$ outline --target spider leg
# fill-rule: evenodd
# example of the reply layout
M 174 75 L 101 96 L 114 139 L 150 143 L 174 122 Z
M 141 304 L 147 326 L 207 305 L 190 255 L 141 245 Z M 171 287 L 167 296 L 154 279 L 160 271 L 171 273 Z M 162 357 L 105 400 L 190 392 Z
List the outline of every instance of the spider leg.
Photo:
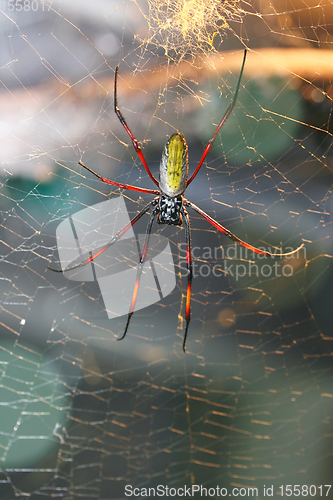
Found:
M 247 51 L 245 48 L 244 53 L 243 61 L 240 73 L 232 103 L 230 104 L 221 121 L 214 132 L 212 137 L 209 141 L 205 149 L 197 167 L 195 171 L 187 182 L 187 187 L 191 183 L 196 176 L 200 169 L 205 159 L 215 140 L 221 128 L 224 124 L 230 114 L 236 103 L 239 89 L 245 64 Z
M 223 226 L 216 221 L 206 213 L 194 204 L 188 200 L 184 200 L 185 206 L 189 206 L 206 220 L 211 223 L 214 227 L 227 236 L 233 241 L 258 254 L 269 257 L 283 257 L 290 256 L 294 254 L 300 250 L 304 245 L 304 244 L 301 245 L 296 249 L 292 251 L 284 253 L 275 253 L 273 254 L 267 251 L 261 250 L 247 243 L 240 239 Z
M 191 241 L 191 237 L 189 217 L 187 212 L 185 208 L 183 208 L 182 211 L 185 229 L 186 250 L 187 266 L 188 275 L 187 276 L 187 283 L 186 306 L 186 323 L 183 342 L 183 351 L 186 352 L 186 343 L 188 331 L 190 320 L 190 310 L 191 296 L 192 278 L 193 274 L 192 269 Z
M 158 182 L 151 172 L 148 166 L 142 151 L 139 145 L 137 140 L 131 131 L 126 122 L 124 117 L 121 112 L 118 106 L 117 99 L 117 78 L 118 76 L 119 64 L 116 68 L 114 84 L 114 110 L 118 118 L 125 129 L 131 140 L 134 148 L 136 152 L 140 158 L 149 176 L 154 183 L 158 186 L 159 184 Z
M 84 266 L 90 263 L 100 255 L 123 236 L 143 215 L 147 212 L 151 205 L 156 205 L 158 202 L 158 197 L 157 197 L 146 205 L 141 211 L 105 245 L 99 249 L 96 253 L 92 254 L 90 251 L 90 255 L 87 259 L 80 263 L 64 270 L 60 269 L 54 269 L 48 266 L 48 269 L 53 270 L 51 271 L 57 272 L 70 271 Z
M 77 162 L 94 175 L 99 178 L 102 182 L 116 186 L 122 189 L 130 190 L 140 192 L 158 195 L 160 192 L 159 190 L 155 190 L 143 188 L 141 188 L 134 186 L 126 184 L 119 183 L 108 179 L 101 176 L 85 165 L 84 165 L 82 161 Z
M 122 340 L 126 335 L 134 310 L 137 298 L 138 290 L 141 276 L 144 264 L 146 259 L 149 242 L 152 227 L 155 217 L 160 209 L 157 206 L 150 216 L 148 222 L 146 230 L 146 235 L 144 244 L 140 258 L 139 265 L 137 270 L 137 274 L 132 299 L 125 329 L 123 335 L 116 340 Z

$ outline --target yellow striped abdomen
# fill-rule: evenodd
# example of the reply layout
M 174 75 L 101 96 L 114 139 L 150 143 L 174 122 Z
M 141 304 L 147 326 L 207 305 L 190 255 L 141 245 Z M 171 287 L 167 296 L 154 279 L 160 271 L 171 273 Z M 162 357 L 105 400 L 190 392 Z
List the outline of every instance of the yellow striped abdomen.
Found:
M 188 148 L 185 139 L 181 133 L 177 132 L 171 136 L 165 145 L 160 164 L 160 171 L 159 186 L 162 192 L 166 194 L 170 197 L 174 197 L 180 195 L 185 191 L 188 172 Z

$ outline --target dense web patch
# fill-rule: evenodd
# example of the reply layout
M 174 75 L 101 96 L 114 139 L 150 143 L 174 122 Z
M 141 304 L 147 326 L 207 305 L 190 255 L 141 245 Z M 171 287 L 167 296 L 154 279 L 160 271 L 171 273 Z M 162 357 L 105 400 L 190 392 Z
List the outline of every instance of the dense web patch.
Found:
M 221 2 L 216 0 L 209 2 L 202 0 L 197 1 L 191 0 L 186 1 L 172 0 L 153 1 L 148 0 L 148 13 L 145 17 L 149 28 L 148 36 L 146 40 L 147 44 L 156 46 L 157 48 L 164 49 L 165 54 L 177 59 L 180 59 L 187 54 L 194 54 L 200 51 L 207 52 L 214 48 L 214 40 L 219 34 L 218 38 L 224 37 L 225 31 L 230 29 L 229 21 L 241 20 L 243 11 L 239 8 L 240 3 L 239 0 L 229 0 Z
M 264 487 L 272 487 L 276 498 L 282 485 L 304 484 L 317 498 L 325 497 L 332 472 L 332 228 L 333 188 L 332 121 L 333 76 L 332 51 L 333 15 L 330 1 L 172 2 L 51 2 L 16 2 L 0 1 L 1 196 L 0 201 L 1 268 L 0 353 L 0 432 L 1 498 L 124 498 L 126 484 L 138 488 L 200 486 L 208 488 L 228 488 L 258 488 L 244 496 L 265 499 Z M 186 197 L 243 240 L 269 251 L 288 251 L 304 243 L 304 248 L 291 258 L 266 259 L 235 246 L 190 208 L 193 262 L 192 315 L 185 355 L 182 351 L 186 285 L 186 255 L 184 227 L 153 225 L 150 258 L 152 273 L 145 276 L 150 300 L 134 313 L 126 338 L 119 343 L 127 318 L 113 304 L 130 304 L 132 292 L 123 294 L 124 275 L 137 267 L 148 217 L 143 216 L 126 242 L 83 276 L 51 272 L 47 265 L 58 269 L 68 257 L 69 263 L 102 245 L 121 220 L 112 203 L 119 204 L 124 221 L 138 214 L 153 197 L 106 185 L 78 164 L 78 160 L 105 177 L 124 184 L 156 189 L 113 111 L 114 70 L 119 63 L 118 103 L 156 177 L 165 140 L 177 130 L 184 134 L 189 147 L 190 176 L 194 171 L 209 138 L 233 99 L 245 47 L 249 50 L 237 102 L 198 175 L 186 192 Z M 102 225 L 96 226 L 97 207 L 107 207 L 112 205 Z M 115 294 L 106 313 L 106 294 Z M 108 279 L 103 267 L 111 269 Z

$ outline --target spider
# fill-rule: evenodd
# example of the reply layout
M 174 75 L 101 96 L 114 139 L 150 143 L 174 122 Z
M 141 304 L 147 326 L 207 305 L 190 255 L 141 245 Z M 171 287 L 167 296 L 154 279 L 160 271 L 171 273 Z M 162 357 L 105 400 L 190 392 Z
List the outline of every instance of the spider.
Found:
M 245 50 L 239 77 L 233 99 L 209 141 L 193 174 L 188 178 L 189 163 L 188 156 L 188 147 L 184 136 L 179 132 L 174 133 L 167 141 L 163 149 L 159 172 L 159 181 L 154 177 L 149 168 L 137 140 L 130 129 L 118 106 L 117 93 L 117 84 L 119 65 L 116 69 L 114 83 L 114 110 L 120 122 L 125 129 L 132 142 L 133 146 L 150 178 L 158 189 L 148 189 L 121 183 L 104 178 L 79 161 L 80 165 L 104 182 L 122 189 L 155 195 L 157 196 L 151 201 L 121 230 L 105 245 L 81 263 L 66 269 L 68 271 L 86 265 L 95 259 L 118 240 L 152 207 L 153 209 L 148 220 L 145 239 L 140 259 L 131 303 L 124 332 L 118 340 L 122 340 L 126 335 L 135 307 L 142 270 L 146 259 L 150 235 L 156 215 L 158 223 L 179 226 L 184 224 L 185 229 L 187 276 L 186 310 L 185 315 L 185 328 L 183 342 L 183 351 L 186 352 L 186 343 L 190 319 L 190 310 L 192 279 L 191 237 L 189 217 L 186 207 L 189 207 L 211 224 L 219 231 L 235 242 L 258 254 L 269 257 L 284 257 L 296 253 L 303 245 L 290 252 L 275 254 L 257 248 L 240 239 L 198 207 L 184 197 L 185 190 L 197 175 L 220 130 L 230 114 L 235 105 L 245 64 L 247 51 Z M 50 268 L 58 273 L 63 271 Z

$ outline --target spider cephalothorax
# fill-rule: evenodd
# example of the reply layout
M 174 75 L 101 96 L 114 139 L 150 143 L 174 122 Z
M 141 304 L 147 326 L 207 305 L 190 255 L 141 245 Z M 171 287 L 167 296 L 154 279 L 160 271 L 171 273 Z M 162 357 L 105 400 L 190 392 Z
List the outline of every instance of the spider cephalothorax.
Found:
M 237 237 L 193 203 L 184 198 L 183 195 L 188 185 L 193 181 L 200 169 L 221 128 L 230 114 L 235 104 L 245 63 L 246 55 L 245 49 L 241 70 L 233 99 L 207 145 L 193 174 L 188 180 L 188 147 L 184 137 L 180 132 L 173 133 L 166 143 L 162 155 L 160 166 L 160 177 L 158 181 L 150 171 L 142 151 L 135 137 L 129 128 L 117 104 L 117 82 L 118 66 L 115 73 L 114 92 L 114 109 L 116 114 L 131 140 L 133 145 L 145 168 L 147 173 L 158 189 L 152 189 L 124 184 L 102 177 L 79 161 L 80 165 L 104 182 L 125 189 L 155 195 L 155 199 L 150 202 L 120 231 L 106 244 L 79 264 L 66 269 L 70 270 L 89 264 L 123 236 L 149 209 L 153 208 L 148 221 L 145 240 L 141 254 L 132 299 L 124 332 L 118 340 L 123 339 L 127 332 L 129 324 L 135 308 L 141 274 L 146 260 L 150 234 L 156 215 L 160 224 L 184 225 L 185 230 L 187 275 L 186 310 L 186 319 L 183 346 L 184 352 L 190 319 L 191 285 L 193 275 L 192 269 L 191 239 L 189 217 L 186 207 L 190 207 L 222 233 L 251 251 L 267 257 L 283 257 L 295 254 L 303 245 L 290 252 L 273 254 L 250 245 Z
M 183 205 L 183 196 L 174 197 L 170 197 L 162 193 L 159 200 L 159 209 L 160 211 L 158 217 L 158 223 L 162 224 L 177 225 L 182 225 L 182 217 L 181 212 Z

